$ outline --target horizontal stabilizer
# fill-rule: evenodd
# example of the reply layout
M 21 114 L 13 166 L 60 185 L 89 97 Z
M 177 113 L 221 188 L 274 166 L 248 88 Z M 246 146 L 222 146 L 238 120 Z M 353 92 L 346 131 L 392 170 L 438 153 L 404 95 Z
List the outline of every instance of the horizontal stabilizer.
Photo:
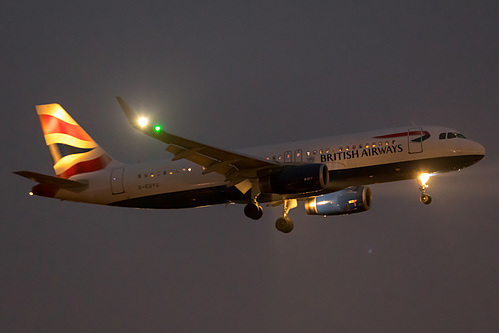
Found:
M 84 190 L 88 187 L 88 183 L 75 181 L 57 177 L 53 176 L 46 175 L 34 172 L 28 171 L 18 171 L 13 173 L 42 184 L 45 184 L 75 192 L 79 192 Z

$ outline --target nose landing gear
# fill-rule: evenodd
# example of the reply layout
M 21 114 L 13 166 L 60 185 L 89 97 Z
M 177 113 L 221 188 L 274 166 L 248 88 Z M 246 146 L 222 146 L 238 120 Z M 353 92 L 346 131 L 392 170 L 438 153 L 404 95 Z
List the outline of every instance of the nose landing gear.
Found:
M 422 194 L 421 195 L 420 200 L 423 204 L 428 205 L 432 202 L 432 199 L 430 195 L 425 192 L 426 188 L 428 188 L 427 182 L 430 176 L 430 175 L 426 173 L 422 173 L 419 178 L 420 184 L 420 190 Z

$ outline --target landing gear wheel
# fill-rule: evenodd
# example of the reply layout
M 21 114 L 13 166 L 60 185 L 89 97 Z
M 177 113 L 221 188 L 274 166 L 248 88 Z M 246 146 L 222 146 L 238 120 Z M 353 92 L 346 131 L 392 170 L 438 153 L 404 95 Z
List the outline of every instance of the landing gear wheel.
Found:
M 292 231 L 294 226 L 293 222 L 288 218 L 286 217 L 281 217 L 277 219 L 275 224 L 277 229 L 278 230 L 284 233 L 288 233 Z
M 432 200 L 431 196 L 425 193 L 423 193 L 420 198 L 420 200 L 423 204 L 428 205 L 430 204 Z
M 244 212 L 246 216 L 254 220 L 256 220 L 260 219 L 263 215 L 263 211 L 262 207 L 255 204 L 247 204 L 244 209 Z

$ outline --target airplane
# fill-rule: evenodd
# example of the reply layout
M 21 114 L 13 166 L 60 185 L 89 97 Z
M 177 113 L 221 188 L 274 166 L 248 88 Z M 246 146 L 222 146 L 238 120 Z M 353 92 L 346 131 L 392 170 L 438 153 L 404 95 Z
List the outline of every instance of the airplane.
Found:
M 125 207 L 166 209 L 199 207 L 220 204 L 244 204 L 244 214 L 255 221 L 263 216 L 262 202 L 272 207 L 283 205 L 283 212 L 274 225 L 280 232 L 289 233 L 295 227 L 288 215 L 290 210 L 297 207 L 297 201 L 303 201 L 307 214 L 328 216 L 353 214 L 370 210 L 373 193 L 367 185 L 411 179 L 418 180 L 422 203 L 430 205 L 432 198 L 426 191 L 429 176 L 461 169 L 475 164 L 485 156 L 485 148 L 480 144 L 468 139 L 458 131 L 441 126 L 409 126 L 362 133 L 307 140 L 232 151 L 218 148 L 168 133 L 159 125 L 150 125 L 146 118 L 140 117 L 121 97 L 116 98 L 132 127 L 149 136 L 165 143 L 167 152 L 174 154 L 171 159 L 144 163 L 128 164 L 117 161 L 95 142 L 59 104 L 48 104 L 36 106 L 46 142 L 54 162 L 55 176 L 28 171 L 13 172 L 38 183 L 28 194 L 71 201 Z

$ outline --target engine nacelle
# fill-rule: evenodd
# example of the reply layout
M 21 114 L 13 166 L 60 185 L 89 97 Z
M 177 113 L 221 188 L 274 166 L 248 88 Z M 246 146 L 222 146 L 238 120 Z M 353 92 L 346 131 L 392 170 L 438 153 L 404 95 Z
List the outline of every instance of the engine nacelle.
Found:
M 307 199 L 305 203 L 305 208 L 308 215 L 343 215 L 361 212 L 368 210 L 371 204 L 372 194 L 369 187 L 359 186 L 357 187 L 350 187 L 343 190 L 312 198 Z
M 329 172 L 327 166 L 324 164 L 305 164 L 307 165 L 291 166 L 287 166 L 275 173 L 260 178 L 260 189 L 262 193 L 290 194 L 310 192 L 325 189 L 329 183 Z

